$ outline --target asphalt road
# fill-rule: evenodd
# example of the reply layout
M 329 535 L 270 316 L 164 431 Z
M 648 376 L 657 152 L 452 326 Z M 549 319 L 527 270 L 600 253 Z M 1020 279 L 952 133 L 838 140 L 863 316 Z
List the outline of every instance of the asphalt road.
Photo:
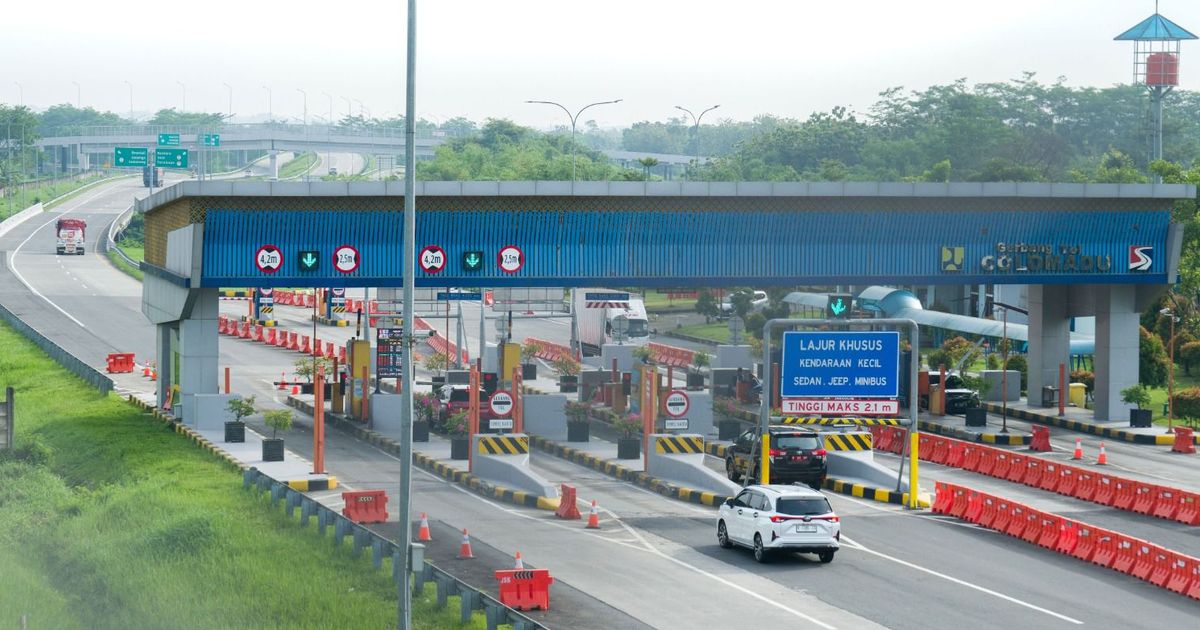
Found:
M 572 587 L 554 591 L 563 606 L 582 600 L 599 618 L 561 620 L 559 627 L 703 627 L 741 623 L 807 628 L 1055 628 L 1088 625 L 1099 627 L 1191 627 L 1200 606 L 1189 600 L 1107 569 L 1102 569 L 994 533 L 926 514 L 839 496 L 830 497 L 842 517 L 846 546 L 831 565 L 820 565 L 812 557 L 792 556 L 762 567 L 746 551 L 717 548 L 713 509 L 674 501 L 545 454 L 534 453 L 531 465 L 551 482 L 570 482 L 578 488 L 582 509 L 593 498 L 600 502 L 604 522 L 600 532 L 583 529 L 581 521 L 560 521 L 548 513 L 497 503 L 420 471 L 414 474 L 414 513 L 424 511 L 447 529 L 468 528 L 477 544 L 489 546 L 503 559 L 519 550 L 530 565 L 550 568 L 558 583 Z M 25 224 L 0 241 L 17 273 L 41 296 L 31 293 L 9 269 L 0 273 L 0 301 L 80 358 L 101 368 L 108 351 L 134 351 L 140 359 L 152 356 L 153 331 L 140 312 L 140 287 L 91 251 L 83 257 L 55 257 L 50 226 L 59 213 L 89 220 L 89 245 L 142 188 L 124 182 L 102 187 Z M 395 457 L 337 431 L 327 433 L 328 468 L 349 488 L 384 488 L 394 496 L 400 469 Z M 260 403 L 281 404 L 282 398 L 270 383 L 291 366 L 296 354 L 223 337 L 220 362 L 233 368 L 235 391 L 259 396 Z M 514 338 L 532 335 L 557 340 L 569 336 L 568 328 L 556 320 L 518 320 Z M 302 456 L 312 455 L 308 422 L 301 422 L 286 436 L 289 448 Z M 300 330 L 307 313 L 284 307 L 280 316 Z M 1177 460 L 1160 462 L 1171 475 L 1188 477 L 1188 468 Z M 146 391 L 150 385 L 139 377 L 120 378 L 121 387 Z M 1131 517 L 1114 515 L 1113 526 L 1152 527 Z M 467 308 L 468 335 L 478 335 L 478 309 Z M 321 328 L 322 338 L 347 338 L 352 329 Z M 451 570 L 454 562 L 435 550 L 434 559 Z M 244 312 L 245 302 L 230 302 L 222 310 Z M 321 495 L 331 505 L 340 500 L 334 492 Z

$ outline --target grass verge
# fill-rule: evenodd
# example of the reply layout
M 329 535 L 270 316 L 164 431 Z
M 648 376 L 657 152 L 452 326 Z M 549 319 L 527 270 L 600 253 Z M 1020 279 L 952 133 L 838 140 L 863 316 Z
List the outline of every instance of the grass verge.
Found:
M 310 152 L 306 152 L 298 157 L 282 165 L 279 169 L 279 173 L 278 177 L 282 180 L 300 176 L 311 170 L 318 160 L 317 154 Z
M 144 274 L 140 269 L 129 265 L 116 251 L 110 250 L 105 253 L 110 261 L 117 269 L 139 281 L 144 281 Z
M 699 337 L 721 343 L 728 343 L 729 337 L 728 322 L 716 322 L 709 324 L 698 324 L 681 327 L 673 330 L 674 332 Z
M 375 571 L 367 554 L 357 559 L 317 534 L 315 527 L 301 528 L 297 519 L 270 505 L 268 495 L 241 491 L 240 476 L 225 464 L 114 395 L 101 396 L 43 355 L 35 346 L 6 326 L 0 326 L 0 385 L 16 389 L 16 448 L 0 456 L 0 555 L 4 586 L 0 591 L 0 625 L 17 627 L 24 615 L 30 628 L 378 628 L 395 626 L 395 589 L 390 578 L 390 561 Z M 416 628 L 460 628 L 453 611 L 436 611 L 430 593 L 416 599 Z M 468 627 L 485 628 L 481 614 Z

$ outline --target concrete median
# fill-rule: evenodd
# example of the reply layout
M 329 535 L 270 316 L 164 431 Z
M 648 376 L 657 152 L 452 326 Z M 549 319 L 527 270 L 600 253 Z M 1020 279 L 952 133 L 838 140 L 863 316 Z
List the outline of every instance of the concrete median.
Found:
M 707 467 L 704 462 L 705 455 L 704 436 L 694 434 L 680 435 L 651 434 L 646 473 L 657 478 L 721 495 L 733 496 L 740 490 L 740 486 Z
M 472 472 L 480 478 L 510 487 L 520 491 L 551 498 L 558 496 L 557 488 L 530 468 L 529 437 L 524 434 L 508 434 L 506 435 L 474 435 L 472 442 Z

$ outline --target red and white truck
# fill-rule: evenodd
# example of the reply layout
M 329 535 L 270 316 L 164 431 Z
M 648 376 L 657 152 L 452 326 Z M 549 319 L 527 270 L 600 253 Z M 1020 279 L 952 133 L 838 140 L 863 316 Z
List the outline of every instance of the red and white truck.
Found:
M 81 219 L 63 218 L 57 221 L 56 226 L 57 241 L 56 250 L 57 254 L 72 254 L 83 255 L 85 251 L 86 230 L 87 222 Z

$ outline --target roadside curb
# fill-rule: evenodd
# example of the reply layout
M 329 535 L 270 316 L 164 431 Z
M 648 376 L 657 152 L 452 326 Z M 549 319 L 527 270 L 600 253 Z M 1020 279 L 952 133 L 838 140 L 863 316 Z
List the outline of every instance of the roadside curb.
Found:
M 902 493 L 883 489 L 833 478 L 826 478 L 822 488 L 837 493 L 875 501 L 903 506 L 907 505 L 908 493 Z M 725 454 L 726 446 L 707 441 L 705 445 L 706 454 L 723 459 Z M 926 496 L 918 493 L 918 505 L 923 508 L 927 508 L 931 505 Z
M 1067 420 L 1056 416 L 1039 414 L 1026 410 L 1009 408 L 1008 412 L 1016 418 L 1030 422 L 1062 428 L 1078 432 L 1091 434 L 1113 439 L 1137 444 L 1171 446 L 1175 443 L 1175 435 L 1160 434 L 1154 435 L 1133 433 L 1122 429 L 1116 429 L 1078 421 Z M 983 406 L 989 411 L 996 412 L 1002 411 L 1000 406 L 989 403 Z M 1200 445 L 1200 435 L 1195 435 L 1192 440 L 1195 444 Z
M 540 449 L 548 453 L 577 464 L 582 465 L 622 481 L 627 481 L 667 497 L 681 500 L 692 503 L 717 507 L 729 497 L 715 493 L 701 491 L 677 485 L 599 458 L 584 452 L 535 435 L 530 435 L 531 442 Z
M 668 330 L 661 333 L 662 335 L 690 342 L 699 343 L 710 346 L 718 346 L 720 343 L 711 339 L 672 331 Z
M 165 424 L 171 425 L 175 433 L 183 435 L 198 445 L 212 453 L 237 469 L 244 472 L 252 467 L 240 461 L 224 451 L 200 434 L 153 406 L 141 400 L 130 394 L 127 399 L 131 403 L 147 412 L 151 413 L 155 419 Z
M 1024 434 L 978 433 L 927 421 L 918 421 L 919 430 L 956 438 L 964 441 L 1000 445 L 1016 446 L 1029 445 L 1032 441 L 1032 434 Z
M 422 468 L 446 480 L 462 485 L 483 496 L 516 505 L 550 511 L 558 510 L 559 498 L 542 496 L 515 490 L 488 482 L 470 473 L 447 465 L 414 450 L 413 461 Z M 325 417 L 327 423 L 342 431 L 371 444 L 392 455 L 400 455 L 400 444 L 389 438 L 380 435 L 345 418 L 341 414 L 327 413 Z M 289 396 L 286 405 L 310 415 L 314 412 L 313 406 L 305 401 Z

